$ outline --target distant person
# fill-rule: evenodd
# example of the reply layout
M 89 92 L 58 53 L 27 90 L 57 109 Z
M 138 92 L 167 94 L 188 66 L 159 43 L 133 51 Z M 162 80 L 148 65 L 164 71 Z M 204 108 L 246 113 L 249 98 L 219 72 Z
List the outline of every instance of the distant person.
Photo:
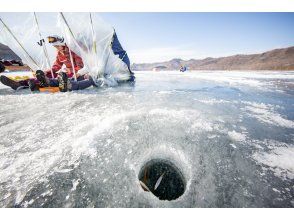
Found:
M 184 72 L 188 69 L 187 68 L 186 66 L 182 66 L 181 64 L 180 71 L 180 72 Z

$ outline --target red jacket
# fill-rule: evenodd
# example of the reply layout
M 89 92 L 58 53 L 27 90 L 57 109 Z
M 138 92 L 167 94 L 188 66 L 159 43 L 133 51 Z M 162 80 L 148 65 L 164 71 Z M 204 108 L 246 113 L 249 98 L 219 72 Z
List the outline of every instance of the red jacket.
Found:
M 64 50 L 62 51 L 58 51 L 56 58 L 56 60 L 53 65 L 52 68 L 53 73 L 55 78 L 57 77 L 57 73 L 56 72 L 60 70 L 63 65 L 65 65 L 67 70 L 67 73 L 69 77 L 73 77 L 73 70 L 72 66 L 69 52 L 69 48 L 66 46 L 64 46 Z M 76 72 L 82 68 L 83 68 L 84 65 L 81 57 L 80 57 L 72 51 L 71 51 L 75 72 Z M 51 70 L 47 70 L 46 73 L 46 74 L 50 79 L 51 77 Z

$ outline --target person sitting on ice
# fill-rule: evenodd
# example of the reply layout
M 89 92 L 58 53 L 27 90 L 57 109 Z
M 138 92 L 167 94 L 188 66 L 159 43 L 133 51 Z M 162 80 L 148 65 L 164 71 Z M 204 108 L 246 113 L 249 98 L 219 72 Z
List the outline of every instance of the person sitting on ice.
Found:
M 45 73 L 41 70 L 36 71 L 36 78 L 38 79 L 40 87 L 59 87 L 60 91 L 64 92 L 69 90 L 80 90 L 85 89 L 91 86 L 95 86 L 92 77 L 86 74 L 82 74 L 78 72 L 84 65 L 81 57 L 80 57 L 72 51 L 69 48 L 64 42 L 64 38 L 63 38 L 56 35 L 48 37 L 48 42 L 57 49 L 57 53 L 56 60 L 52 68 L 53 73 L 55 74 L 59 71 L 57 79 L 48 77 L 48 74 L 52 71 L 48 69 Z M 77 72 L 76 77 L 77 81 L 75 81 L 74 76 L 74 71 Z M 65 70 L 64 71 L 63 66 L 65 66 Z M 35 83 L 33 80 L 31 84 Z M 71 66 L 73 62 L 74 66 Z
M 15 90 L 18 90 L 22 88 L 29 88 L 32 90 L 30 91 L 38 90 L 39 86 L 44 87 L 44 85 L 40 85 L 40 83 L 36 77 L 24 80 L 20 80 L 20 81 L 13 80 L 3 75 L 0 77 L 0 81 L 5 85 L 10 87 Z M 67 68 L 67 69 L 71 69 L 72 67 L 70 62 L 65 62 L 69 60 L 66 57 L 69 55 L 68 50 L 63 49 L 65 50 L 63 51 L 58 52 L 55 63 L 54 64 L 52 70 L 48 70 L 44 73 L 47 78 L 52 78 L 52 75 L 55 79 L 58 76 L 57 71 L 60 70 L 62 65 L 63 65 L 64 63 Z M 75 64 L 75 68 L 78 70 L 82 68 L 83 67 L 83 63 L 81 58 L 76 55 L 72 52 L 72 56 Z M 36 73 L 42 72 L 43 71 L 37 70 Z M 56 38 L 60 39 L 57 35 Z M 69 74 L 72 75 L 72 72 L 71 74 L 69 70 Z M 52 39 L 50 36 L 51 41 L 54 37 Z
M 116 85 L 127 82 L 135 83 L 135 78 L 134 74 L 131 70 L 130 65 L 130 61 L 127 53 L 122 47 L 118 39 L 116 32 L 114 31 L 112 38 L 111 45 L 111 54 L 107 55 L 107 59 L 104 68 L 103 77 L 104 83 L 109 86 Z M 91 55 L 88 49 L 93 47 L 93 42 L 88 36 L 83 33 L 79 33 L 76 40 L 79 46 L 80 50 L 83 50 L 84 54 L 84 59 L 92 59 Z M 85 66 L 77 72 L 80 74 L 86 74 L 91 71 Z M 101 51 L 105 51 L 105 48 L 101 48 Z M 102 54 L 98 54 L 98 56 L 103 56 Z M 97 46 L 99 45 L 94 45 Z
M 30 78 L 23 80 L 13 80 L 10 78 L 4 75 L 1 75 L 0 78 L 0 82 L 5 85 L 12 88 L 14 90 L 25 89 L 30 87 L 32 91 L 37 90 L 37 88 L 39 83 L 37 79 L 35 78 Z M 46 77 L 52 78 L 51 73 L 46 75 L 48 76 Z M 58 75 L 54 75 L 55 77 Z
M 45 71 L 39 70 L 36 71 L 36 78 L 32 78 L 27 80 L 18 81 L 12 80 L 7 77 L 3 75 L 0 78 L 0 80 L 3 84 L 8 86 L 17 91 L 20 88 L 29 88 L 33 91 L 38 90 L 39 87 L 49 87 L 47 86 L 55 87 L 59 87 L 61 91 L 74 90 L 78 90 L 87 88 L 94 85 L 92 78 L 86 75 L 76 74 L 77 81 L 72 80 L 74 75 L 73 70 L 77 71 L 81 69 L 84 65 L 82 59 L 68 48 L 64 41 L 62 37 L 55 35 L 48 37 L 48 42 L 52 45 L 57 49 L 57 53 L 56 60 L 53 65 L 51 69 Z M 52 71 L 54 78 L 52 78 Z M 72 63 L 70 56 L 72 57 Z M 74 68 L 72 65 L 73 62 Z

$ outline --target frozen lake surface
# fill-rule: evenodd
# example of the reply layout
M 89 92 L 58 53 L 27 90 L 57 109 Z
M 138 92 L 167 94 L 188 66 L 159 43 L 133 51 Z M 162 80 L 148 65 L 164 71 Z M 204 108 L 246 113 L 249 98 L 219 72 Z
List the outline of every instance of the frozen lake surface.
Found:
M 294 207 L 294 72 L 218 72 L 201 71 L 197 72 L 136 72 L 137 81 L 135 87 L 125 86 L 115 88 L 95 89 L 91 88 L 84 91 L 52 94 L 32 93 L 27 90 L 15 92 L 1 84 L 0 91 L 0 207 Z M 171 161 L 181 170 L 186 182 L 186 190 L 182 196 L 172 201 L 163 201 L 148 192 L 143 191 L 139 183 L 138 177 L 141 167 L 150 159 L 165 159 Z

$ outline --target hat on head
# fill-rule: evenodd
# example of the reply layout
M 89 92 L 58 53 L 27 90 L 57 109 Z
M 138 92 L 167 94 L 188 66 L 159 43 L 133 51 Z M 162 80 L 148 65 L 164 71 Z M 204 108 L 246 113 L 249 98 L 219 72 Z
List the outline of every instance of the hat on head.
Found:
M 47 38 L 49 43 L 54 46 L 65 46 L 64 38 L 57 35 L 51 35 L 53 36 L 48 36 Z

